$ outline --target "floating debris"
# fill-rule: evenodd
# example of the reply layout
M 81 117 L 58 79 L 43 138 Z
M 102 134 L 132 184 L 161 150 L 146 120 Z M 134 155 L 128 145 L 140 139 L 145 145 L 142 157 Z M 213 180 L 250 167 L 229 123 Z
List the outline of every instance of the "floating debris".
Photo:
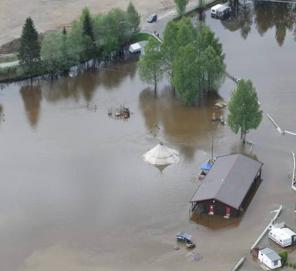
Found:
M 111 108 L 108 109 L 108 113 L 107 113 L 109 117 L 113 117 L 117 119 L 126 119 L 130 118 L 131 113 L 128 107 L 126 107 L 122 105 L 120 107 L 114 110 Z
M 225 121 L 223 116 L 222 115 L 218 116 L 217 117 L 216 112 L 213 112 L 212 115 L 212 121 L 216 121 L 223 125 L 225 125 Z
M 222 109 L 226 107 L 227 105 L 227 103 L 223 101 L 218 101 L 220 102 L 215 103 L 215 105 L 214 105 L 216 109 Z

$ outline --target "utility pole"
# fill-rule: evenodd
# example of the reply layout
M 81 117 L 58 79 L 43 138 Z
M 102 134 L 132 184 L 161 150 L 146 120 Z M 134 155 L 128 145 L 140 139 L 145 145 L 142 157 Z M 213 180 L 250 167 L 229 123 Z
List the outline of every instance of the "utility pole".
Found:
M 213 162 L 213 136 L 212 134 L 211 148 L 211 159 Z

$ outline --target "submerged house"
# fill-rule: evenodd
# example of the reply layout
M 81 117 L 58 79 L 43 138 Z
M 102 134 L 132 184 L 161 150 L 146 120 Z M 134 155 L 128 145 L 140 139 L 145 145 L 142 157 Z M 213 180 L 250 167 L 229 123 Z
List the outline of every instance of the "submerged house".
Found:
M 191 200 L 191 210 L 201 213 L 206 213 L 210 215 L 224 215 L 225 218 L 236 216 L 243 212 L 247 206 L 251 195 L 261 180 L 261 175 L 262 163 L 241 154 L 232 154 L 218 157 L 209 172 L 203 180 L 201 184 Z

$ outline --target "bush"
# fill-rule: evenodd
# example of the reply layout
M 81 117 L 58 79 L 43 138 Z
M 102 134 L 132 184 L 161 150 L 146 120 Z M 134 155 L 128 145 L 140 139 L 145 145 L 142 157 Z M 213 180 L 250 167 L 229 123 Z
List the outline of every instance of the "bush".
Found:
M 282 251 L 284 252 L 280 252 L 279 255 L 281 257 L 282 265 L 283 266 L 287 265 L 288 257 L 288 252 L 286 251 Z

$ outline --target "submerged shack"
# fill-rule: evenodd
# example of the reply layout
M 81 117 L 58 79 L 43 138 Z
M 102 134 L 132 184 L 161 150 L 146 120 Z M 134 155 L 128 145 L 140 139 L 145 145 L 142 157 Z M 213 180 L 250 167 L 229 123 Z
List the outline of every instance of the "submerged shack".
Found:
M 226 218 L 239 215 L 240 213 L 244 211 L 247 206 L 252 193 L 260 182 L 261 180 L 261 175 L 262 163 L 241 154 L 232 154 L 218 157 L 209 172 L 203 180 L 201 184 L 191 200 L 191 210 L 201 213 L 206 213 L 210 215 L 222 215 Z

